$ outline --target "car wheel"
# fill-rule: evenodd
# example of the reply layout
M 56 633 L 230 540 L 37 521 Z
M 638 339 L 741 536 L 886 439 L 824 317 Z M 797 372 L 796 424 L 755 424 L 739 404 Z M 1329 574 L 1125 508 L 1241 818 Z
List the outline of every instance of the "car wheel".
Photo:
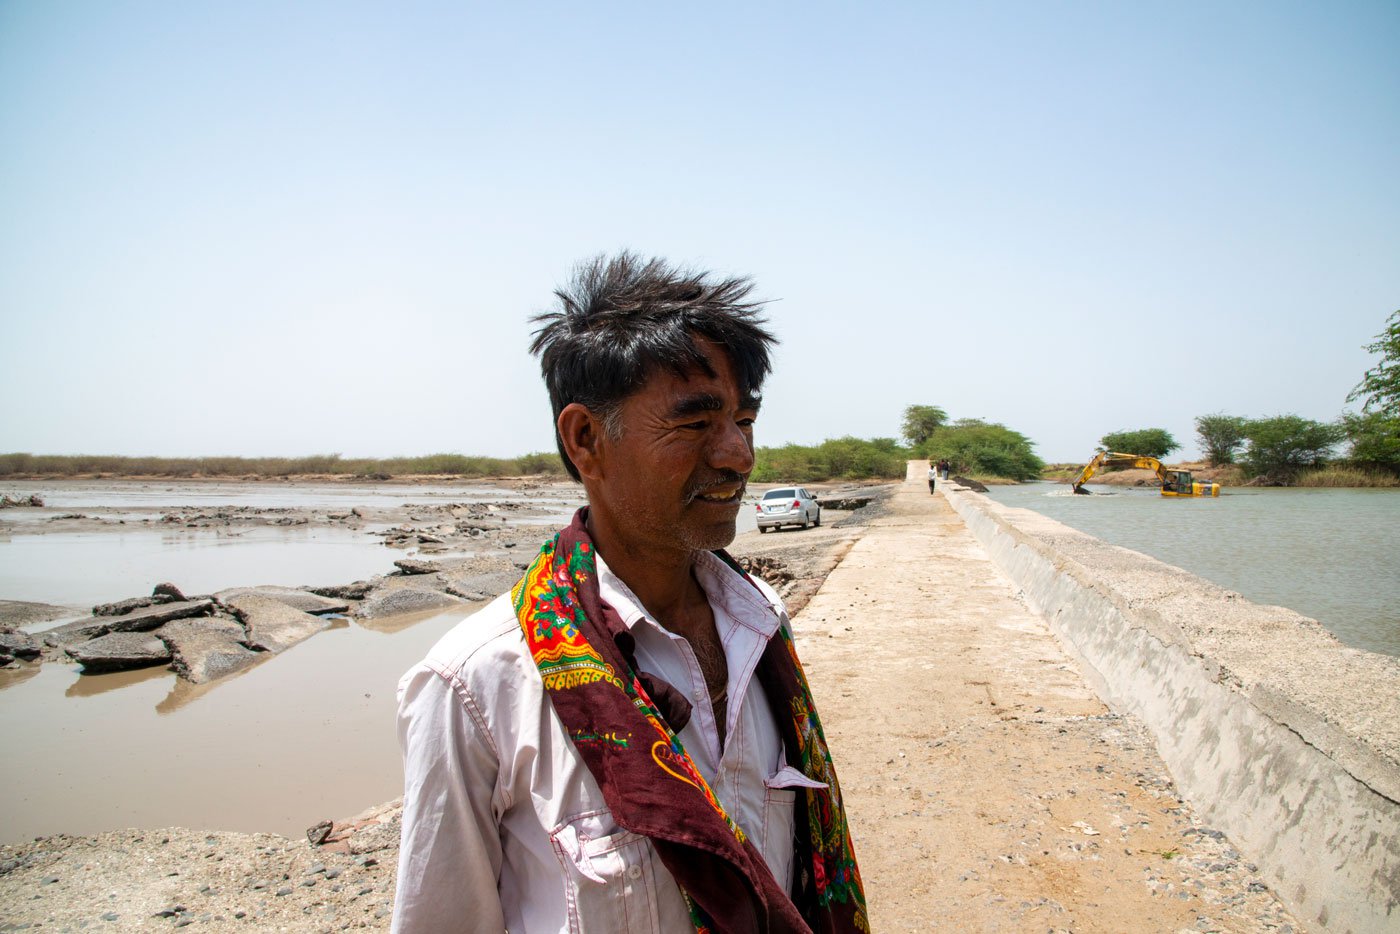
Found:
M 809 516 L 804 512 L 801 527 L 804 531 L 811 527 L 811 520 Z
M 818 506 L 814 523 L 816 527 L 821 527 L 821 510 Z
M 759 525 L 758 530 L 761 534 L 765 533 L 769 531 L 768 527 L 763 525 Z

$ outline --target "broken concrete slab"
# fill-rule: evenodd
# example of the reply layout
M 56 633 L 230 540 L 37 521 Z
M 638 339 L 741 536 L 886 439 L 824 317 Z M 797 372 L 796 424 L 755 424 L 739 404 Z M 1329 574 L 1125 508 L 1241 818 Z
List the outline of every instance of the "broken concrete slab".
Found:
M 41 653 L 41 648 L 37 640 L 27 633 L 0 628 L 0 653 L 14 658 L 31 659 L 38 657 Z
M 463 604 L 462 600 L 448 594 L 434 590 L 410 588 L 400 588 L 374 594 L 359 607 L 356 615 L 368 619 L 376 619 L 398 615 L 421 612 L 437 609 L 443 609 Z
M 213 595 L 218 602 L 227 605 L 230 598 L 251 594 L 270 597 L 292 608 L 305 613 L 318 614 L 347 612 L 352 604 L 344 599 L 332 599 L 308 591 L 290 587 L 270 585 L 262 585 L 254 587 L 244 587 L 225 589 Z
M 407 558 L 394 561 L 395 565 L 403 575 L 421 575 L 437 573 L 443 568 L 438 562 L 418 559 Z
M 246 629 L 246 644 L 253 649 L 279 653 L 330 627 L 332 621 L 294 609 L 277 599 L 257 593 L 248 593 L 231 597 L 224 602 L 241 620 Z
M 521 578 L 521 571 L 508 563 L 503 563 L 499 566 L 483 568 L 479 565 L 461 568 L 453 572 L 444 573 L 445 591 L 472 600 L 489 599 L 510 590 Z
M 152 596 L 136 597 L 110 603 L 93 606 L 91 611 L 93 616 L 115 616 L 124 615 L 134 610 L 150 606 L 175 602 L 175 598 L 164 594 L 157 594 Z
M 211 599 L 167 603 L 135 609 L 121 616 L 93 616 L 56 627 L 42 633 L 45 642 L 51 646 L 62 647 L 77 644 L 112 632 L 137 632 L 153 630 L 163 624 L 177 619 L 207 615 L 215 608 Z
M 152 634 L 144 633 L 123 632 L 109 634 L 66 648 L 67 654 L 83 666 L 85 673 L 97 673 L 126 670 L 164 664 L 170 661 L 172 655 L 164 642 Z
M 377 585 L 375 581 L 365 581 L 361 580 L 350 584 L 319 587 L 307 587 L 308 592 L 325 597 L 343 600 L 361 600 L 370 594 Z
M 206 598 L 175 602 L 134 610 L 122 616 L 111 618 L 108 623 L 111 632 L 127 632 L 148 631 L 168 622 L 178 619 L 208 615 L 213 612 L 214 605 L 212 600 Z
M 110 629 L 105 618 L 94 618 L 90 617 L 47 630 L 39 634 L 45 644 L 60 649 L 69 646 L 79 644 L 109 633 Z
M 462 586 L 455 582 L 448 582 L 444 588 L 445 592 L 468 601 L 477 602 L 487 600 L 491 595 L 483 591 Z
M 249 666 L 259 660 L 261 654 L 243 645 L 246 634 L 244 627 L 235 620 L 219 617 L 175 620 L 153 633 L 167 645 L 173 657 L 172 666 L 178 676 L 192 683 L 201 684 L 226 676 Z

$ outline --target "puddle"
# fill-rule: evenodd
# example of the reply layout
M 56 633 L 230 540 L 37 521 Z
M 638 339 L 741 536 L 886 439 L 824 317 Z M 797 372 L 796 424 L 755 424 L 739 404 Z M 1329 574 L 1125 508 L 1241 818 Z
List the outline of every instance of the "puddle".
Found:
M 250 832 L 273 831 L 295 838 L 321 819 L 346 817 L 401 794 L 402 771 L 395 730 L 396 681 L 449 628 L 477 607 L 411 619 L 388 634 L 352 624 L 321 634 L 234 677 L 203 686 L 186 685 L 164 668 L 96 676 L 79 675 L 74 667 L 51 663 L 24 672 L 0 692 L 0 733 L 8 750 L 0 762 L 0 787 L 5 788 L 7 805 L 0 817 L 0 843 L 55 833 L 88 834 L 125 827 L 182 827 Z

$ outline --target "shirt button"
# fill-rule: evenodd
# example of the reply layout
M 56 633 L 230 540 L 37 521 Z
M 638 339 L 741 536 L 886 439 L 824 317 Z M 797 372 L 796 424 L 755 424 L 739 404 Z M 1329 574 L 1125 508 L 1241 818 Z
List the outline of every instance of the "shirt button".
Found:
M 628 868 L 627 873 L 628 877 L 634 880 L 639 879 L 642 875 L 642 868 L 637 865 L 633 865 Z

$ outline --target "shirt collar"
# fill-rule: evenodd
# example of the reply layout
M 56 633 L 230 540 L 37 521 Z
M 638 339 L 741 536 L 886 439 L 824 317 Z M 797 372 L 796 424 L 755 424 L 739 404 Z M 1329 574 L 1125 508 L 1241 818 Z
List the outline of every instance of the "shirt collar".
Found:
M 731 618 L 767 638 L 775 634 L 779 626 L 780 610 L 766 595 L 713 553 L 707 551 L 697 553 L 695 564 L 696 577 L 712 606 L 723 611 Z M 596 554 L 596 569 L 601 599 L 614 609 L 629 631 L 643 621 L 663 631 L 669 631 L 648 612 L 628 586 L 608 566 L 600 554 Z

